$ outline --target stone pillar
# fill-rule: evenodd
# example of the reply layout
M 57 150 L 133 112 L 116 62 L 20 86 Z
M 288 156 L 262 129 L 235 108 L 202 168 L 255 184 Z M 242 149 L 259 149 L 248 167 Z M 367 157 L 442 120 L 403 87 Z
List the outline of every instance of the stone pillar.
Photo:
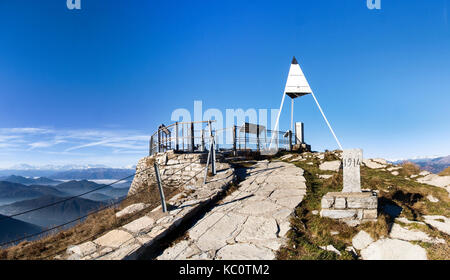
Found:
M 363 158 L 361 149 L 349 149 L 347 150 L 343 150 L 343 188 L 342 192 L 347 193 L 354 193 L 361 192 L 360 168 Z
M 368 191 L 362 192 L 361 189 L 360 168 L 363 158 L 361 149 L 350 149 L 348 150 L 343 150 L 343 188 L 342 192 L 329 192 L 322 197 L 321 204 L 322 209 L 320 213 L 321 216 L 339 220 L 347 223 L 348 225 L 353 226 L 365 221 L 375 221 L 377 218 L 377 210 L 378 204 L 376 192 Z

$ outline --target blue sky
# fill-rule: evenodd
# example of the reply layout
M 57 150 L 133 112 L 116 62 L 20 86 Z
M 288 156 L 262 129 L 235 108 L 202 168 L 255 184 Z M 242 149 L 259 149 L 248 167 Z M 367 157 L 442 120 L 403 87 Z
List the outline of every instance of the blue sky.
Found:
M 382 0 L 381 10 L 368 10 L 366 0 L 224 1 L 167 1 L 81 0 L 82 10 L 67 10 L 66 0 L 27 1 L 21 0 L 0 0 L 0 168 L 22 163 L 37 165 L 56 164 L 104 164 L 112 166 L 130 166 L 147 153 L 148 137 L 160 123 L 170 124 L 171 113 L 179 107 L 193 111 L 193 100 L 202 100 L 204 109 L 278 108 L 292 57 L 296 56 L 344 148 L 363 148 L 365 156 L 391 159 L 450 154 L 450 31 L 448 21 L 449 0 Z M 305 122 L 305 140 L 318 150 L 338 148 L 312 99 L 311 95 L 295 100 L 295 120 Z M 287 102 L 281 120 L 281 129 L 289 129 L 289 107 Z

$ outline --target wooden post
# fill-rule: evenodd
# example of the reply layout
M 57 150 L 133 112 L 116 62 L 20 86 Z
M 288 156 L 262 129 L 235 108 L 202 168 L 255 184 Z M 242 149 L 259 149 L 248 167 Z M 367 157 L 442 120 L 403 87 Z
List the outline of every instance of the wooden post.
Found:
M 162 210 L 164 213 L 167 212 L 167 208 L 165 200 L 164 191 L 163 192 L 162 182 L 160 177 L 159 168 L 156 162 L 156 160 L 154 163 L 155 175 L 159 191 L 161 200 Z
M 194 152 L 195 139 L 194 136 L 194 125 L 195 124 L 191 123 L 191 150 L 190 148 L 191 152 Z

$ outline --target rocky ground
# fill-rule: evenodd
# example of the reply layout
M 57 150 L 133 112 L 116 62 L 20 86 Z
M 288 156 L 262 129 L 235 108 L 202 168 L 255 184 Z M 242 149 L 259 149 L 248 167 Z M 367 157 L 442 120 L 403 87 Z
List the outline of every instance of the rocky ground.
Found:
M 259 259 L 275 259 L 277 250 L 286 242 L 285 235 L 290 228 L 289 218 L 294 209 L 302 200 L 306 192 L 305 178 L 303 176 L 303 170 L 291 164 L 280 162 L 261 161 L 249 169 L 245 180 L 240 183 L 239 188 L 220 202 L 193 226 L 187 233 L 185 238 L 163 252 L 158 259 L 244 259 L 254 260 Z
M 305 169 L 305 176 L 307 180 L 308 192 L 301 206 L 296 209 L 296 215 L 291 221 L 291 229 L 289 233 L 289 242 L 279 252 L 278 258 L 283 259 L 363 259 L 367 260 L 380 259 L 450 259 L 450 219 L 449 180 L 450 176 L 440 176 L 419 170 L 416 175 L 406 172 L 406 167 L 393 165 L 382 159 L 365 159 L 361 171 L 363 188 L 377 191 L 379 200 L 379 216 L 377 221 L 367 223 L 354 227 L 349 227 L 333 220 L 319 217 L 317 214 L 320 209 L 320 199 L 327 191 L 340 191 L 342 187 L 342 171 L 340 167 L 340 153 L 336 152 L 326 153 L 308 153 L 300 155 L 288 154 L 281 157 L 282 160 L 293 163 Z

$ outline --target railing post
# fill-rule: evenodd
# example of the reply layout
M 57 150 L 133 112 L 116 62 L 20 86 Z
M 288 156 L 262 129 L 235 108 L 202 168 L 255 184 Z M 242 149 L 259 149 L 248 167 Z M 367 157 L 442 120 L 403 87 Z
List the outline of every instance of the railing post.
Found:
M 215 175 L 216 175 L 216 163 L 215 165 L 216 159 L 216 150 L 215 139 L 213 136 L 212 141 L 212 158 L 211 162 L 212 168 L 212 174 Z
M 237 147 L 237 127 L 235 124 L 233 127 L 233 151 L 235 157 L 237 153 L 236 149 Z
M 210 145 L 210 148 L 208 153 L 206 165 L 205 169 L 204 180 L 203 184 L 206 184 L 207 177 L 208 173 L 208 169 L 211 156 L 212 149 L 211 148 L 212 145 Z
M 205 131 L 206 130 L 202 129 L 202 152 L 206 151 L 205 150 Z
M 257 133 L 257 150 L 259 153 L 260 149 L 260 145 L 259 130 L 259 126 L 257 123 L 257 129 L 256 127 Z
M 163 189 L 158 165 L 157 166 L 156 160 L 154 163 L 155 175 L 159 191 L 160 195 L 162 210 L 164 213 L 167 212 L 167 208 Z
M 175 139 L 176 143 L 175 148 L 176 146 L 176 151 L 180 150 L 179 149 L 179 144 L 178 137 L 179 133 L 178 128 L 178 122 L 175 123 L 175 128 L 176 132 L 175 132 L 176 134 Z
M 194 123 L 191 123 L 191 152 L 194 152 L 195 139 L 194 136 Z
M 149 156 L 153 155 L 153 148 L 154 142 L 154 138 L 155 137 L 151 136 L 149 146 Z
M 293 150 L 292 137 L 292 132 L 293 131 L 289 130 L 289 148 L 291 152 Z
M 161 139 L 160 126 L 158 129 L 157 135 L 158 133 L 158 150 L 157 148 L 158 153 L 161 152 Z

